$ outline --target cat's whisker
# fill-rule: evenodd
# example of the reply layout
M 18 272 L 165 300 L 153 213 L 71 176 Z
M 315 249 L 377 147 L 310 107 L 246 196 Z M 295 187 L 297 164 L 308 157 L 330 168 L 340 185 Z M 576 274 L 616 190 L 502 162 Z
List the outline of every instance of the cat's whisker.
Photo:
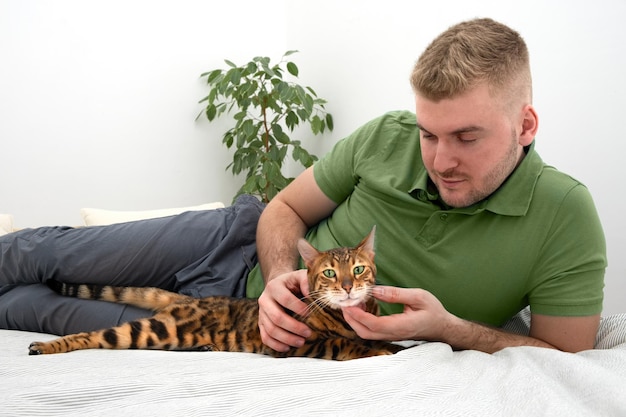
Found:
M 303 316 L 304 318 L 309 317 L 312 313 L 316 312 L 321 311 L 324 309 L 324 305 L 322 305 L 321 301 L 320 303 L 321 299 L 315 299 L 314 301 L 309 304 L 308 303 L 307 309 Z
M 315 291 L 310 291 L 308 296 L 303 296 L 299 298 L 302 301 L 304 301 L 308 299 L 315 299 L 324 294 L 324 290 L 313 290 Z
M 325 291 L 321 290 L 319 291 L 315 291 L 310 294 L 310 298 L 311 302 L 307 305 L 307 310 L 303 316 L 303 317 L 307 317 L 315 312 L 319 312 L 332 305 L 332 295 L 328 294 Z

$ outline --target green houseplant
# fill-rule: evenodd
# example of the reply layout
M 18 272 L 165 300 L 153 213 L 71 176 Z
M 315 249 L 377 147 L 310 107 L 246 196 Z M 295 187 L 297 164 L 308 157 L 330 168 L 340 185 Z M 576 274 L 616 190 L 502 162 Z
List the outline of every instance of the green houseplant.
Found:
M 246 181 L 236 194 L 248 193 L 259 196 L 262 201 L 267 202 L 294 179 L 283 176 L 282 167 L 291 147 L 291 157 L 305 167 L 311 166 L 317 157 L 304 149 L 300 141 L 289 137 L 300 124 L 308 124 L 315 135 L 333 129 L 333 118 L 324 108 L 326 101 L 318 97 L 313 89 L 284 79 L 285 70 L 296 79 L 299 73 L 297 65 L 286 58 L 298 51 L 287 51 L 277 64 L 271 65 L 269 57 L 256 57 L 246 64 L 239 67 L 229 60 L 224 60 L 229 68 L 212 70 L 202 74 L 209 86 L 209 94 L 200 101 L 204 107 L 198 117 L 204 114 L 210 122 L 225 113 L 232 115 L 234 126 L 223 133 L 222 142 L 229 148 L 236 146 L 232 161 L 227 167 L 234 175 L 246 172 Z

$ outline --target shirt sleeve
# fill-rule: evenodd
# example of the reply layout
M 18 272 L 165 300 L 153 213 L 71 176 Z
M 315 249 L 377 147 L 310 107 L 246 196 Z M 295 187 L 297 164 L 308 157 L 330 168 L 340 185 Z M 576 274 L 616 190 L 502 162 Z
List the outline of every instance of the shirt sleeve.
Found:
M 355 142 L 358 142 L 357 131 L 351 135 L 341 140 L 334 146 L 332 150 L 319 160 L 313 167 L 314 175 L 317 184 L 320 188 L 330 199 L 339 204 L 345 200 L 351 193 L 359 180 L 354 168 L 354 152 Z
M 407 126 L 416 131 L 415 126 L 415 116 L 405 111 L 393 111 L 385 114 L 363 125 L 347 137 L 341 140 L 322 158 L 314 166 L 314 177 L 319 187 L 330 199 L 339 204 L 348 198 L 361 179 L 360 171 L 366 170 L 371 174 L 371 167 L 369 163 L 372 159 L 387 152 L 394 152 L 390 147 L 394 145 L 394 141 L 388 139 L 397 137 L 402 129 L 407 129 Z
M 533 276 L 530 280 L 532 286 L 529 293 L 529 303 L 533 313 L 557 316 L 587 316 L 601 313 L 602 309 L 605 268 L 607 264 L 605 238 L 599 217 L 588 189 L 581 184 L 577 184 L 565 195 L 550 228 L 549 234 L 540 251 L 541 254 L 535 267 Z

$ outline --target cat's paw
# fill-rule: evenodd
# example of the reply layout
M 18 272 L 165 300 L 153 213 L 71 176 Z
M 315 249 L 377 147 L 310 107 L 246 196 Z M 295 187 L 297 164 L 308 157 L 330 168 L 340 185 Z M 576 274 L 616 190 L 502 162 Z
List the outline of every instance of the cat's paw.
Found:
M 390 344 L 387 349 L 388 353 L 386 353 L 392 355 L 406 349 L 407 347 L 401 345 L 395 344 Z
M 198 346 L 196 349 L 199 351 L 213 351 L 217 350 L 214 345 L 204 345 L 202 346 Z
M 392 351 L 387 349 L 373 349 L 369 351 L 369 356 L 377 356 L 392 355 L 396 353 Z
M 372 351 L 374 355 L 393 355 L 407 348 L 400 345 L 394 344 L 386 344 L 386 345 L 377 349 L 373 349 Z
M 199 345 L 201 346 L 196 346 L 189 348 L 183 349 L 181 350 L 190 351 L 203 352 L 208 351 L 212 351 L 216 350 L 214 346 L 215 345 Z
M 34 342 L 30 344 L 28 354 L 31 355 L 37 355 L 44 354 L 48 353 L 45 348 L 45 343 L 41 342 Z

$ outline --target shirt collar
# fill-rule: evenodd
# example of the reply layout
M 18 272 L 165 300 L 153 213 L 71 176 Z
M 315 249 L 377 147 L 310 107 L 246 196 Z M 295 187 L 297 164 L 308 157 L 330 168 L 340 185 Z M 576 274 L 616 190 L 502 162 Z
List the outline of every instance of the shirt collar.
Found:
M 469 214 L 485 210 L 490 211 L 496 214 L 514 216 L 522 216 L 526 214 L 531 202 L 535 186 L 544 166 L 543 161 L 535 150 L 534 142 L 527 148 L 527 153 L 521 163 L 497 191 L 485 199 L 469 207 L 452 210 Z M 419 200 L 436 204 L 443 208 L 447 207 L 440 201 L 438 192 L 432 184 L 425 169 L 419 171 L 419 173 L 415 180 L 409 193 Z

